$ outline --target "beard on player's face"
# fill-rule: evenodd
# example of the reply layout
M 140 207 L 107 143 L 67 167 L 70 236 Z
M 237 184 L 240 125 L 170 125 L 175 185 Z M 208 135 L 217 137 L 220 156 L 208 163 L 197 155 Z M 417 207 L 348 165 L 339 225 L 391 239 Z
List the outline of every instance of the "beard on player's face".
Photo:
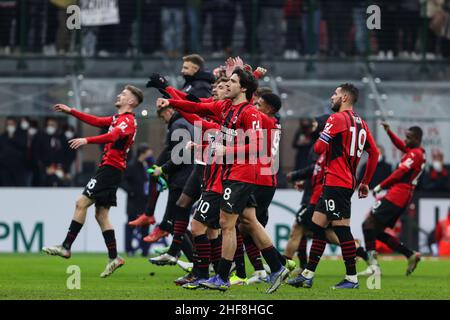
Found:
M 340 96 L 334 103 L 332 100 L 331 107 L 332 111 L 337 112 L 338 112 L 342 104 L 342 99 Z

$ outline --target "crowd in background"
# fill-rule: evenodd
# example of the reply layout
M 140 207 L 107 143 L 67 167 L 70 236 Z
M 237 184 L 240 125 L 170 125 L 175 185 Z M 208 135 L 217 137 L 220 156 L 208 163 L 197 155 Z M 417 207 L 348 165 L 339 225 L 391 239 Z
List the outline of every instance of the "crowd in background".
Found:
M 63 124 L 55 118 L 47 118 L 45 121 L 45 127 L 41 131 L 38 120 L 31 120 L 27 117 L 17 118 L 9 117 L 6 119 L 4 132 L 0 136 L 0 186 L 19 187 L 24 187 L 39 186 L 43 187 L 64 186 L 69 186 L 73 184 L 72 167 L 77 155 L 77 151 L 70 149 L 67 141 L 71 139 L 75 136 L 75 130 L 73 126 L 67 124 Z
M 373 1 L 359 0 L 144 0 L 138 1 L 118 0 L 120 23 L 95 27 L 82 27 L 82 53 L 86 55 L 96 55 L 100 56 L 144 54 L 177 57 L 187 52 L 202 52 L 218 58 L 235 54 L 253 53 L 269 57 L 283 57 L 287 59 L 295 59 L 301 56 L 317 56 L 321 55 L 337 57 L 372 54 L 381 59 L 402 58 L 419 58 L 423 46 L 430 59 L 438 55 L 450 57 L 450 28 L 449 24 L 450 0 L 377 0 Z M 66 8 L 77 0 L 44 0 L 22 1 L 0 0 L 0 54 L 11 54 L 20 48 L 27 52 L 48 55 L 64 54 L 75 50 L 75 36 L 66 27 Z M 366 21 L 369 16 L 365 11 L 370 4 L 377 4 L 381 10 L 381 30 L 367 30 Z
M 85 184 L 83 176 L 88 176 L 91 171 L 95 170 L 95 164 L 88 162 L 82 164 L 83 170 L 76 170 L 75 163 L 77 156 L 77 151 L 69 148 L 68 141 L 77 135 L 74 127 L 57 118 L 46 118 L 41 129 L 37 120 L 31 120 L 27 117 L 18 118 L 7 117 L 3 131 L 0 135 L 0 186 L 81 186 Z M 450 180 L 448 174 L 449 169 L 444 163 L 444 157 L 441 151 L 435 150 L 428 157 L 428 165 L 419 182 L 418 189 L 423 190 L 444 192 L 450 190 Z M 313 119 L 305 118 L 299 120 L 299 126 L 292 139 L 292 148 L 296 150 L 294 170 L 302 169 L 307 161 L 308 152 L 315 140 L 313 129 Z M 374 178 L 371 185 L 376 185 L 389 175 L 393 170 L 395 164 L 387 163 L 383 155 L 381 156 Z M 135 151 L 136 155 L 132 153 L 129 158 L 130 162 L 137 161 L 139 151 Z M 288 187 L 285 177 L 280 177 L 280 187 Z M 364 173 L 364 165 L 359 170 Z M 380 147 L 381 155 L 385 151 Z

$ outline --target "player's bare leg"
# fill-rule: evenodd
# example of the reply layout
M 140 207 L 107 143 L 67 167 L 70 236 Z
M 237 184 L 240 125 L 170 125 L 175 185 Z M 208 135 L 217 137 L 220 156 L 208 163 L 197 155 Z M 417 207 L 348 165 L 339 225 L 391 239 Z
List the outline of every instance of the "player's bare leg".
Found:
M 71 257 L 71 253 L 70 249 L 78 234 L 86 220 L 87 210 L 94 202 L 94 201 L 87 197 L 83 195 L 76 201 L 75 210 L 72 221 L 70 225 L 69 230 L 65 239 L 61 245 L 56 245 L 42 248 L 43 252 L 48 254 L 62 257 L 67 259 Z
M 96 207 L 95 217 L 101 229 L 108 251 L 109 261 L 105 268 L 105 270 L 101 273 L 100 277 L 104 278 L 110 275 L 117 269 L 124 265 L 125 262 L 124 259 L 117 255 L 117 248 L 115 236 L 113 227 L 109 219 L 109 208 L 103 207 Z
M 288 257 L 293 257 L 295 253 L 299 246 L 299 245 L 304 233 L 304 227 L 295 222 L 292 227 L 289 239 L 284 252 L 284 255 Z

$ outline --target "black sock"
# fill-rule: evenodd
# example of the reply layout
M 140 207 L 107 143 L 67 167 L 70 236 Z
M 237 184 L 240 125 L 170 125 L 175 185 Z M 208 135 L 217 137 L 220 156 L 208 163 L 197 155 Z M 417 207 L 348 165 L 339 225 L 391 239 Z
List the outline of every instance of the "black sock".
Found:
M 115 236 L 115 233 L 113 229 L 109 230 L 107 230 L 103 232 L 103 236 L 108 250 L 108 254 L 110 259 L 115 259 L 117 256 L 117 248 Z
M 279 258 L 279 254 L 276 249 L 272 246 L 271 246 L 261 250 L 261 253 L 269 266 L 272 273 L 277 272 L 279 271 L 282 266 L 281 262 Z
M 387 232 L 381 232 L 377 237 L 377 239 L 388 245 L 391 249 L 402 254 L 406 257 L 408 258 L 413 255 L 413 251 L 406 247 L 396 238 L 386 233 Z
M 154 216 L 154 212 L 156 207 L 156 204 L 160 194 L 161 193 L 157 191 L 156 185 L 157 187 L 157 183 L 151 179 L 150 178 L 149 187 L 149 193 L 147 206 L 145 210 L 145 215 L 149 217 Z
M 221 258 L 220 262 L 219 260 L 218 270 L 218 274 L 221 278 L 222 280 L 226 282 L 229 280 L 229 276 L 231 268 L 232 262 L 234 261 L 227 260 L 223 258 Z
M 74 220 L 72 220 L 70 226 L 69 225 L 69 230 L 64 241 L 62 245 L 65 249 L 70 250 L 72 245 L 76 238 L 83 225 L 83 224 L 80 223 Z
M 334 226 L 333 228 L 339 240 L 343 257 L 345 263 L 346 269 L 346 275 L 353 276 L 351 275 L 356 275 L 356 247 L 355 243 L 350 227 L 346 226 Z
M 206 234 L 194 237 L 194 244 L 195 252 L 194 265 L 193 270 L 195 274 L 201 278 L 209 278 L 209 269 L 211 250 L 210 242 L 206 235 Z
M 221 258 L 222 238 L 220 234 L 217 238 L 213 239 L 210 240 L 211 246 L 211 256 L 210 260 L 213 265 L 215 273 L 217 274 L 218 272 L 218 268 L 219 262 Z
M 189 224 L 190 213 L 190 209 L 185 208 L 177 206 L 177 216 L 176 220 L 174 224 L 173 233 L 173 237 L 171 245 L 169 249 L 168 254 L 172 256 L 178 256 L 181 249 L 181 245 L 184 239 L 185 233 Z
M 300 240 L 299 246 L 297 250 L 297 254 L 298 256 L 300 268 L 305 269 L 307 264 L 307 239 L 306 237 L 302 237 L 301 242 Z
M 187 233 L 186 233 L 180 246 L 181 251 L 182 251 L 188 260 L 189 262 L 193 262 L 194 257 L 193 256 L 193 242 Z
M 260 250 L 255 245 L 251 236 L 248 235 L 244 237 L 244 239 L 245 251 L 255 271 L 259 271 L 264 270 L 261 254 Z
M 238 230 L 236 230 L 237 234 L 237 244 L 235 253 L 234 257 L 234 261 L 236 265 L 236 275 L 241 278 L 246 278 L 245 262 L 244 255 L 243 239 L 241 235 Z
M 367 251 L 372 251 L 376 249 L 376 237 L 375 230 L 371 228 L 363 228 L 363 234 L 365 243 L 365 247 Z
M 321 227 L 314 223 L 312 223 L 311 228 L 313 232 L 313 240 L 309 256 L 309 261 L 306 268 L 311 271 L 315 272 L 318 264 L 319 263 L 325 249 L 326 245 L 325 228 Z
M 362 247 L 358 247 L 356 250 L 356 254 L 357 256 L 362 258 L 363 260 L 367 261 L 368 259 L 367 251 Z

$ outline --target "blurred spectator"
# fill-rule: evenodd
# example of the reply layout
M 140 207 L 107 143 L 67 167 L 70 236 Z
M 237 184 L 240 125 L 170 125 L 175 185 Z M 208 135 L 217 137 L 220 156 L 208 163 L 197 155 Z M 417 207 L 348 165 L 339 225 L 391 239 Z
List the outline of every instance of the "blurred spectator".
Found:
M 153 152 L 147 144 L 142 144 L 138 146 L 136 157 L 129 164 L 126 170 L 123 182 L 121 186 L 128 194 L 127 201 L 127 209 L 128 221 L 135 220 L 140 214 L 144 213 L 146 208 L 149 189 L 149 175 L 146 170 L 154 164 L 153 156 Z M 133 239 L 137 239 L 139 242 L 139 247 L 142 251 L 142 256 L 147 256 L 149 249 L 149 243 L 143 241 L 143 238 L 148 235 L 149 227 L 133 228 L 126 224 L 125 243 L 125 249 L 128 255 L 134 255 L 136 249 L 133 245 Z
M 0 0 L 0 54 L 11 54 L 12 39 L 11 35 L 12 31 L 13 22 L 16 15 L 16 1 Z
M 212 35 L 212 49 L 213 51 L 212 58 L 219 58 L 231 55 L 232 51 L 233 34 L 236 12 L 236 0 L 207 0 L 205 3 L 205 9 L 211 15 Z
M 132 25 L 136 15 L 136 5 L 135 1 L 122 0 L 118 0 L 119 18 L 119 24 L 104 25 L 99 27 L 97 43 L 97 51 L 99 56 L 103 57 L 107 57 L 111 55 L 111 53 L 116 54 L 131 54 Z
M 294 170 L 298 170 L 306 166 L 307 162 L 308 153 L 310 149 L 313 144 L 312 133 L 313 135 L 313 120 L 308 118 L 309 119 L 301 119 L 299 123 L 299 127 L 296 132 L 292 144 L 293 148 L 297 149 L 296 157 L 295 162 L 295 166 Z
M 54 118 L 47 118 L 45 131 L 36 137 L 36 142 L 33 148 L 35 150 L 40 172 L 40 186 L 58 186 L 66 184 L 64 172 L 62 168 L 63 156 L 63 146 L 65 140 L 58 130 L 59 126 L 57 120 Z
M 444 165 L 444 157 L 443 153 L 439 150 L 432 150 L 432 164 L 426 173 L 424 178 L 423 185 L 424 189 L 432 191 L 445 191 L 449 190 L 449 183 L 448 174 L 446 169 Z
M 448 24 L 450 11 L 450 0 L 427 0 L 426 5 L 426 22 L 429 26 L 428 39 L 427 37 L 428 49 L 428 55 L 431 57 L 436 56 L 435 55 L 439 46 L 444 57 L 450 57 L 450 28 Z
M 70 125 L 65 125 L 63 129 L 64 134 L 63 143 L 62 166 L 63 170 L 65 173 L 66 179 L 70 180 L 71 178 L 72 166 L 77 156 L 77 150 L 70 148 L 68 141 L 69 143 L 69 141 L 77 136 L 75 132 L 75 130 L 74 126 Z
M 285 59 L 295 59 L 299 58 L 299 54 L 300 48 L 299 46 L 301 38 L 301 16 L 302 14 L 301 7 L 302 0 L 287 0 L 283 8 L 284 12 L 284 17 L 286 21 L 286 36 L 284 56 Z
M 161 2 L 164 0 L 144 0 L 143 3 L 142 20 L 142 24 L 140 33 L 142 46 L 142 52 L 145 54 L 152 54 L 161 49 Z
M 260 47 L 257 32 L 259 28 L 260 19 L 261 15 L 260 12 L 260 8 L 254 0 L 241 0 L 237 3 L 239 3 L 245 29 L 245 39 L 244 46 L 245 52 L 249 53 L 256 54 L 260 52 Z
M 200 55 L 196 54 L 191 54 L 183 57 L 183 64 L 181 72 L 185 80 L 182 90 L 187 93 L 192 95 L 198 98 L 209 98 L 212 94 L 212 85 L 215 81 L 214 77 L 212 73 L 204 70 L 204 59 Z
M 189 31 L 188 36 L 189 40 L 188 44 L 188 52 L 201 52 L 201 36 L 203 29 L 202 4 L 203 0 L 187 0 L 187 6 L 186 13 Z
M 398 17 L 399 23 L 399 30 L 401 33 L 401 51 L 399 56 L 402 58 L 410 58 L 415 50 L 419 32 L 420 24 L 416 23 L 420 20 L 420 0 L 402 0 L 400 3 L 400 8 L 399 12 L 400 16 Z
M 184 11 L 186 7 L 186 0 L 164 0 L 161 5 L 162 9 L 161 14 L 162 23 L 163 43 L 163 48 L 166 54 L 170 57 L 174 58 L 179 57 L 183 50 L 184 46 L 183 38 L 184 34 Z
M 381 13 L 381 29 L 375 31 L 376 36 L 377 36 L 379 53 L 378 51 L 378 58 L 383 59 L 393 59 L 397 55 L 398 47 L 397 48 L 399 32 L 398 34 L 399 20 L 398 16 L 399 12 L 399 2 L 390 0 L 378 0 L 378 4 L 380 7 Z
M 5 132 L 0 137 L 0 185 L 5 186 L 12 186 L 16 187 L 25 186 L 26 183 L 25 178 L 25 169 L 26 135 L 23 130 L 20 130 L 16 119 L 12 117 L 8 117 L 6 120 Z
M 369 42 L 366 22 L 367 20 L 367 15 L 366 11 L 368 5 L 367 0 L 352 0 L 351 4 L 352 8 L 351 7 L 352 13 L 353 22 L 355 29 L 355 44 L 356 54 L 361 55 L 365 55 L 369 52 L 368 47 Z M 405 1 L 411 1 L 407 0 Z
M 371 190 L 390 175 L 392 172 L 392 168 L 391 164 L 387 163 L 384 156 L 385 152 L 383 147 L 379 145 L 378 144 L 378 149 L 380 153 L 376 170 L 370 183 L 369 184 L 369 189 Z M 364 175 L 366 168 L 366 163 L 364 163 L 359 170 L 358 179 L 358 181 L 361 181 Z
M 323 17 L 327 24 L 328 46 L 328 55 L 336 57 L 345 57 L 349 52 L 349 39 L 351 24 L 351 12 L 349 9 L 349 4 L 351 0 L 323 0 Z
M 31 174 L 31 179 L 28 177 L 27 185 L 36 186 L 40 186 L 40 173 L 38 164 L 38 160 L 36 154 L 36 145 L 37 137 L 41 134 L 39 128 L 38 122 L 35 120 L 30 120 L 29 125 L 27 132 L 28 139 L 27 140 L 27 148 L 26 157 L 28 174 Z
M 56 13 L 57 23 L 56 26 L 58 27 L 52 30 L 54 34 L 56 29 L 56 49 L 58 54 L 63 54 L 69 51 L 70 47 L 70 34 L 71 36 L 70 30 L 66 27 L 67 16 L 66 9 L 71 5 L 76 4 L 76 0 L 50 0 L 50 6 L 54 5 Z
M 268 57 L 282 56 L 283 44 L 284 40 L 283 33 L 283 7 L 286 0 L 261 0 L 258 2 L 261 9 L 260 14 L 261 14 L 259 32 L 261 44 L 261 52 Z
M 446 219 L 441 220 L 436 227 L 435 232 L 435 237 L 436 241 L 438 244 L 438 248 L 439 256 L 450 256 L 450 209 L 449 207 L 448 212 Z
M 321 0 L 302 0 L 303 6 L 302 28 L 303 36 L 303 50 L 304 54 L 308 55 L 313 56 L 318 54 L 320 49 L 320 27 L 322 11 L 321 6 Z

